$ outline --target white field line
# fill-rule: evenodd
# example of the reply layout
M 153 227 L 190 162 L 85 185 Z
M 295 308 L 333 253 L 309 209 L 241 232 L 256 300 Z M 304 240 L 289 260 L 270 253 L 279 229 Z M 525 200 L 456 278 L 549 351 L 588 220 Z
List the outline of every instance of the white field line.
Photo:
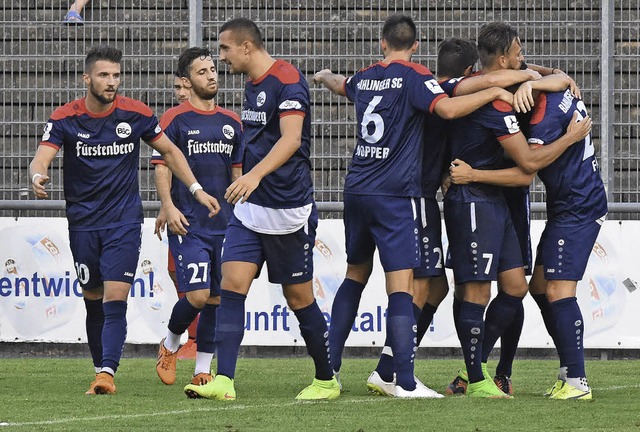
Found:
M 65 424 L 76 422 L 89 422 L 128 419 L 143 418 L 159 416 L 169 416 L 199 412 L 216 412 L 240 410 L 250 409 L 277 408 L 313 403 L 349 403 L 347 404 L 388 402 L 395 399 L 393 398 L 371 396 L 373 397 L 366 399 L 342 399 L 338 401 L 332 401 L 306 402 L 296 401 L 287 403 L 275 404 L 248 405 L 238 404 L 233 402 L 227 403 L 224 406 L 220 405 L 208 407 L 200 407 L 189 409 L 145 413 L 127 414 L 120 414 L 86 417 L 74 417 L 51 420 L 30 422 L 0 422 L 0 427 L 20 427 L 41 426 Z

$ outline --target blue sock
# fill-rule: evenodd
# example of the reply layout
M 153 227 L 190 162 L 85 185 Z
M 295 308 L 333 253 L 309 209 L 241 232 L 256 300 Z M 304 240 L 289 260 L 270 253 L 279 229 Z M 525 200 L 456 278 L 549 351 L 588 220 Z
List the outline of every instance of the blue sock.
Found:
M 209 304 L 205 304 L 204 308 L 200 312 L 200 317 L 197 326 L 197 335 L 196 339 L 197 347 L 197 351 L 207 353 L 215 353 L 216 320 L 217 311 L 220 305 Z
M 312 357 L 315 365 L 315 378 L 321 380 L 332 380 L 333 374 L 330 358 L 330 352 L 328 338 L 328 330 L 326 321 L 315 300 L 312 304 L 304 308 L 293 311 L 299 322 L 299 326 L 301 334 L 306 344 L 308 354 Z
M 345 343 L 348 337 L 356 317 L 359 304 L 365 285 L 350 279 L 344 279 L 336 294 L 333 303 L 331 314 L 331 323 L 329 331 L 329 344 L 331 356 L 332 367 L 334 371 L 339 371 L 341 367 L 342 355 Z
M 437 310 L 437 306 L 434 306 L 428 303 L 426 303 L 417 319 L 417 345 L 419 346 L 424 336 L 428 330 L 433 320 L 434 315 Z
M 91 300 L 84 298 L 85 307 L 87 312 L 85 320 L 88 345 L 92 358 L 94 367 L 100 368 L 102 361 L 102 333 L 105 319 L 103 310 L 102 299 L 96 300 Z
M 542 317 L 546 328 L 549 335 L 551 336 L 555 344 L 555 329 L 554 323 L 546 294 L 532 294 L 532 297 L 537 304 L 541 312 Z
M 126 319 L 127 305 L 127 301 L 112 301 L 103 303 L 103 307 L 105 319 L 102 335 L 103 357 L 101 366 L 110 368 L 116 373 L 123 350 L 127 332 L 127 323 Z
M 521 301 L 516 311 L 516 314 L 510 326 L 505 331 L 501 339 L 501 348 L 500 359 L 496 369 L 496 374 L 501 374 L 510 377 L 512 374 L 512 365 L 516 354 L 519 341 L 522 330 L 524 319 L 524 308 Z
M 189 302 L 186 296 L 184 296 L 177 301 L 173 308 L 168 325 L 168 330 L 177 335 L 182 335 L 197 316 L 200 311 Z
M 221 292 L 221 304 L 217 311 L 216 324 L 216 332 L 215 341 L 218 361 L 217 364 L 217 374 L 223 375 L 233 379 L 235 375 L 236 366 L 240 347 L 244 334 L 245 305 L 246 295 L 244 295 L 223 289 Z
M 561 361 L 561 366 L 567 367 L 567 378 L 573 378 L 586 377 L 584 361 L 583 339 L 584 337 L 584 322 L 576 297 L 568 297 L 548 304 L 554 320 L 557 348 Z
M 396 374 L 396 384 L 408 391 L 415 391 L 414 368 L 414 361 L 416 344 L 415 342 L 416 334 L 414 330 L 415 322 L 413 311 L 412 295 L 404 292 L 395 292 L 390 295 L 389 299 L 387 319 L 387 331 L 393 354 L 393 363 Z
M 391 334 L 387 333 L 384 345 L 383 351 L 380 356 L 379 361 L 375 369 L 384 381 L 389 382 L 393 381 L 394 370 L 393 357 L 392 352 L 385 352 L 387 348 L 391 350 L 392 342 L 390 338 Z M 417 320 L 420 315 L 421 311 L 417 305 L 413 304 L 413 309 L 414 319 Z
M 484 335 L 482 349 L 482 362 L 486 363 L 491 352 L 496 342 L 512 324 L 517 313 L 518 308 L 522 306 L 522 298 L 512 296 L 500 291 L 497 295 L 490 303 L 486 311 Z
M 463 300 L 458 300 L 454 294 L 453 303 L 453 308 L 452 308 L 454 324 L 456 331 L 457 334 L 459 334 L 458 323 L 459 322 L 460 310 Z
M 465 301 L 461 302 L 459 319 L 458 320 L 458 334 L 463 352 L 466 366 L 470 383 L 481 382 L 484 378 L 481 366 L 481 356 L 484 331 L 484 321 L 483 321 L 485 306 Z

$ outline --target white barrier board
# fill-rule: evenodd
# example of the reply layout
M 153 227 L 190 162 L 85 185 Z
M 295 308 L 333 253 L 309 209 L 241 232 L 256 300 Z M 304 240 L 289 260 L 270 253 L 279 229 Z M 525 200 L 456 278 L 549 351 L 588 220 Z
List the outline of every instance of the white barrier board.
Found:
M 3 265 L 0 281 L 0 341 L 85 342 L 85 312 L 69 246 L 66 218 L 0 218 L 0 261 Z M 640 268 L 634 246 L 640 244 L 640 221 L 606 221 L 592 252 L 584 279 L 578 285 L 578 300 L 585 318 L 585 348 L 640 348 L 640 291 L 624 280 L 640 280 Z M 153 236 L 154 219 L 146 219 L 143 228 L 142 249 L 128 308 L 128 343 L 157 343 L 165 334 L 170 312 L 177 298 L 176 291 L 167 273 L 167 244 Z M 294 314 L 288 309 L 279 286 L 268 283 L 266 271 L 262 271 L 259 279 L 254 282 L 246 302 L 245 335 L 242 345 L 263 345 L 286 346 L 303 344 Z M 329 324 L 332 300 L 347 270 L 342 220 L 320 220 L 314 254 L 315 273 L 313 283 L 316 298 Z M 365 291 L 352 332 L 347 342 L 348 346 L 381 346 L 384 341 L 385 317 L 387 301 L 384 285 L 384 274 L 376 257 L 374 270 Z M 441 305 L 421 346 L 459 347 L 452 319 L 452 286 L 450 293 Z M 553 347 L 537 307 L 531 296 L 525 297 L 525 322 L 520 343 L 520 347 Z M 544 227 L 544 221 L 533 221 L 531 230 L 534 248 Z

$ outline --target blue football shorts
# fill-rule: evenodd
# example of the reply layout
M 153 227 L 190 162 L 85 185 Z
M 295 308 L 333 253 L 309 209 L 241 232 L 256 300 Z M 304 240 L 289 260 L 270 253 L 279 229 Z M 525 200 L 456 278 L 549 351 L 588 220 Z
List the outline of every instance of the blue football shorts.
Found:
M 134 279 L 139 257 L 141 242 L 141 224 L 135 223 L 114 228 L 90 231 L 69 231 L 70 246 L 73 256 L 78 280 L 82 288 L 86 290 L 91 290 L 103 285 L 103 281 L 117 281 L 132 284 Z
M 313 277 L 313 252 L 318 222 L 317 209 L 315 203 L 306 225 L 294 233 L 279 235 L 257 233 L 247 228 L 233 214 L 227 227 L 222 254 L 222 262 L 237 261 L 255 263 L 258 267 L 257 278 L 264 263 L 266 263 L 269 282 L 276 284 L 298 284 L 310 281 Z
M 421 254 L 420 265 L 414 269 L 414 278 L 422 278 L 442 276 L 445 271 L 443 261 L 444 261 L 442 241 L 442 226 L 440 210 L 437 202 L 435 198 L 421 198 L 418 202 L 418 229 L 421 247 Z
M 372 259 L 376 246 L 379 253 L 380 261 L 385 272 L 417 268 L 420 264 L 420 248 L 417 223 L 417 208 L 415 199 L 407 197 L 401 197 L 366 195 L 360 195 L 344 193 L 344 216 L 347 262 L 351 264 L 360 264 Z
M 498 273 L 523 266 L 521 251 L 520 245 L 505 201 L 485 202 L 459 202 L 445 199 L 445 222 L 449 243 L 450 264 L 453 269 L 456 284 L 474 281 L 496 281 Z
M 551 219 L 546 224 L 538 245 L 536 259 L 536 265 L 542 265 L 544 269 L 544 277 L 548 280 L 568 280 L 577 281 L 581 280 L 585 272 L 589 257 L 602 225 L 596 221 L 573 225 L 559 224 Z
M 530 216 L 529 187 L 505 187 L 504 192 L 513 225 L 520 245 L 525 275 L 531 275 L 533 270 L 532 266 L 533 262 L 532 248 L 530 232 Z
M 220 295 L 221 267 L 221 258 L 224 236 L 198 233 L 192 230 L 185 236 L 169 235 L 169 248 L 174 259 L 179 292 L 186 292 L 204 289 L 210 289 L 210 295 L 215 296 Z

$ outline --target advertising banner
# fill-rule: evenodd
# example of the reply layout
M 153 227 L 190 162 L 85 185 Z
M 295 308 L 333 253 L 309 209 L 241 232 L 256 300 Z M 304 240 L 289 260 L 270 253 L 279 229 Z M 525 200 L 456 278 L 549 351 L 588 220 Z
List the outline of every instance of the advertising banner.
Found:
M 68 241 L 67 225 L 65 218 L 0 218 L 0 262 L 3 266 L 0 276 L 0 341 L 86 342 L 85 327 L 85 310 Z M 636 289 L 635 281 L 640 280 L 640 272 L 633 246 L 640 243 L 640 221 L 606 221 L 592 251 L 584 278 L 578 285 L 578 299 L 585 321 L 585 348 L 640 348 L 640 290 Z M 153 233 L 154 219 L 147 219 L 144 224 L 141 253 L 128 305 L 128 343 L 157 343 L 165 334 L 172 307 L 177 300 L 176 290 L 167 272 L 167 243 L 158 239 Z M 243 346 L 285 346 L 304 345 L 295 316 L 287 306 L 280 287 L 268 282 L 266 269 L 253 284 L 247 299 Z M 341 220 L 320 220 L 313 254 L 314 266 L 313 290 L 320 307 L 330 326 L 332 301 L 344 277 L 346 266 L 343 225 Z M 384 273 L 376 257 L 373 272 L 366 288 L 347 346 L 382 346 L 385 336 L 386 298 Z M 459 347 L 452 316 L 453 277 L 449 271 L 450 292 L 439 308 L 421 346 Z M 519 346 L 533 348 L 552 347 L 553 343 L 547 334 L 537 305 L 528 295 L 525 299 L 525 322 Z M 534 249 L 544 227 L 544 221 L 533 221 L 531 230 Z

